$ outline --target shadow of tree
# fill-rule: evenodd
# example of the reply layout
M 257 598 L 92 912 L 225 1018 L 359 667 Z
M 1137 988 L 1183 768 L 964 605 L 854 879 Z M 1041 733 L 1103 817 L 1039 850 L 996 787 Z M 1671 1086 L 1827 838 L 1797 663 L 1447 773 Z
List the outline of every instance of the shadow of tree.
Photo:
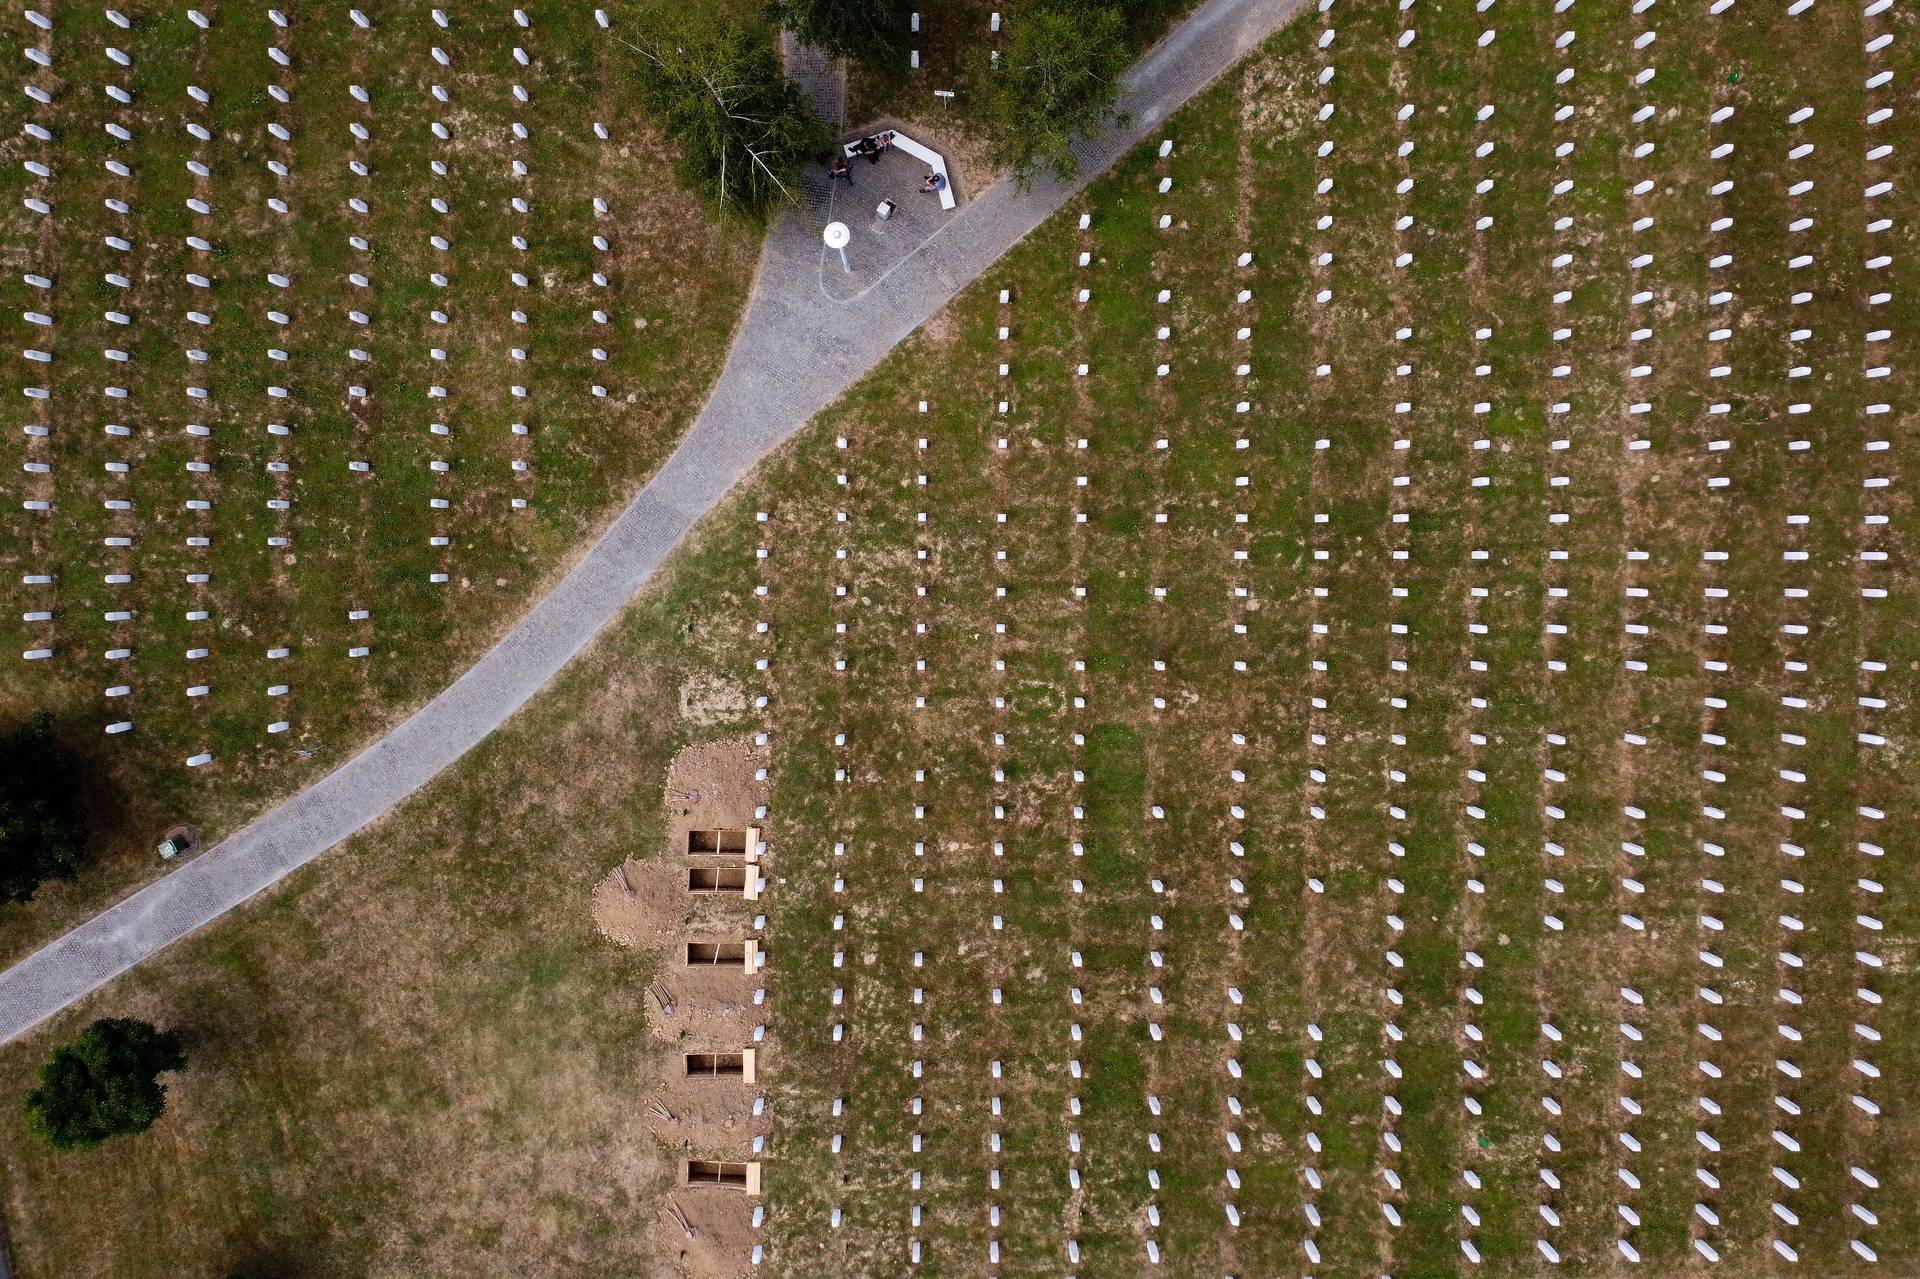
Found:
M 224 1272 L 225 1279 L 306 1279 L 319 1273 L 317 1263 L 293 1244 L 253 1241 L 238 1247 Z

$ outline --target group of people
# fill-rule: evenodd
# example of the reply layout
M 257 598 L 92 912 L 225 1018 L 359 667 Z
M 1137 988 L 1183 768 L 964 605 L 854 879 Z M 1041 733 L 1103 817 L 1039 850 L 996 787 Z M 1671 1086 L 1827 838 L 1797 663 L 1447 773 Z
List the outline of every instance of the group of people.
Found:
M 852 147 L 855 154 L 865 156 L 870 164 L 877 164 L 884 153 L 891 149 L 895 136 L 894 132 L 889 130 L 862 138 Z M 829 177 L 834 180 L 845 180 L 851 188 L 854 184 L 850 167 L 845 151 L 842 147 L 834 151 L 828 165 Z
M 861 139 L 854 147 L 855 153 L 866 157 L 870 164 L 877 163 L 882 155 L 892 148 L 895 136 L 893 131 L 887 130 Z
M 891 129 L 859 139 L 852 147 L 853 154 L 865 156 L 870 164 L 877 164 L 882 156 L 894 146 L 895 133 Z M 851 168 L 845 148 L 835 148 L 826 168 L 832 181 L 846 180 L 850 188 L 854 185 Z M 947 182 L 946 176 L 936 170 L 929 170 L 923 178 L 920 190 L 926 193 L 937 193 L 945 189 Z

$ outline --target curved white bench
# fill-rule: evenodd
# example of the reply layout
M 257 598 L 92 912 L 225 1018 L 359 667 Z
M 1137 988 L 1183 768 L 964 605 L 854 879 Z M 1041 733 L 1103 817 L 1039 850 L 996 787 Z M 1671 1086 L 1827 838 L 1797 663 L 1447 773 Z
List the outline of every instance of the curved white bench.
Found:
M 878 132 L 892 132 L 894 146 L 920 160 L 943 178 L 943 185 L 937 193 L 943 210 L 955 209 L 957 201 L 952 189 L 952 181 L 943 155 L 915 141 L 897 129 L 883 130 Z M 859 153 L 856 148 L 863 137 L 843 145 L 843 152 L 849 158 L 855 158 Z

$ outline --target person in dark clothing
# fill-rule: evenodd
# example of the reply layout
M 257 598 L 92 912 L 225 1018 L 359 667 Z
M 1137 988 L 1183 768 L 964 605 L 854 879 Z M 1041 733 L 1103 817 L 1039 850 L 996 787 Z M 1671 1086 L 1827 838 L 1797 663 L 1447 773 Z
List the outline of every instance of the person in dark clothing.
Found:
M 829 180 L 846 180 L 850 188 L 854 186 L 850 169 L 844 154 L 835 154 L 828 165 Z

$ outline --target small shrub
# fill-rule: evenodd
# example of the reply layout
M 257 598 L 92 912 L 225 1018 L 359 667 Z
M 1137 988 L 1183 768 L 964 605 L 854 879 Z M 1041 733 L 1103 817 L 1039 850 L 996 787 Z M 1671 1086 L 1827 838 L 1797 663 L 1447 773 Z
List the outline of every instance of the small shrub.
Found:
M 57 1150 L 89 1149 L 114 1136 L 144 1131 L 163 1113 L 166 1089 L 157 1080 L 158 1073 L 183 1069 L 187 1063 L 177 1033 L 160 1031 L 144 1021 L 124 1018 L 95 1020 L 74 1043 L 56 1049 L 40 1073 L 40 1085 L 27 1094 L 25 1108 L 29 1128 Z

